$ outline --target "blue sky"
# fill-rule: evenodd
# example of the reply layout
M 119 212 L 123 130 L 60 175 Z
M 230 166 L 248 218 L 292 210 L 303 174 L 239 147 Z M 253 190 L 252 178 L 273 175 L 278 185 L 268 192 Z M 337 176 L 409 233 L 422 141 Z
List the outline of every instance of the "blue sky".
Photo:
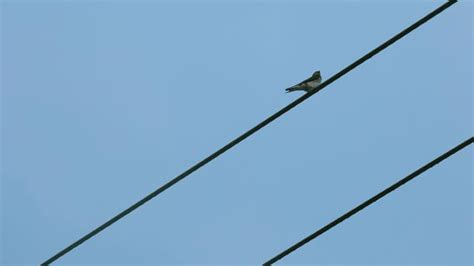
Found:
M 439 1 L 355 1 L 169 2 L 147 1 L 140 2 L 52 1 L 45 2 L 1 1 L 1 121 L 2 150 L 1 181 L 1 260 L 4 265 L 38 264 L 300 96 L 300 93 L 285 94 L 283 89 L 302 80 L 318 69 L 326 79 L 443 3 Z M 238 264 L 259 265 L 327 223 L 472 135 L 473 67 L 473 2 L 463 0 L 323 90 L 262 130 L 59 260 L 60 264 Z M 473 264 L 473 154 L 470 146 L 279 262 L 289 264 L 372 264 L 413 265 L 426 264 L 469 265 Z

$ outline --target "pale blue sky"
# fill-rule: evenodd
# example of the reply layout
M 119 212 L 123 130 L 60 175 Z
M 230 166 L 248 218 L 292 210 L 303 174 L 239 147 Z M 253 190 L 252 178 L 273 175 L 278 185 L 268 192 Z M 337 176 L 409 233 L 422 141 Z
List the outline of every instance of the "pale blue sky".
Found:
M 5 265 L 38 264 L 99 225 L 301 95 L 284 93 L 284 89 L 320 69 L 326 79 L 440 5 L 442 1 L 370 1 L 186 2 L 56 2 L 2 1 L 1 108 L 2 115 L 1 240 L 1 260 Z M 473 69 L 473 2 L 461 1 L 410 34 L 183 181 L 60 259 L 58 264 L 128 264 L 225 263 L 259 265 L 348 210 L 472 135 Z M 427 264 L 472 265 L 473 261 L 473 150 L 470 146 L 279 262 L 290 264 Z

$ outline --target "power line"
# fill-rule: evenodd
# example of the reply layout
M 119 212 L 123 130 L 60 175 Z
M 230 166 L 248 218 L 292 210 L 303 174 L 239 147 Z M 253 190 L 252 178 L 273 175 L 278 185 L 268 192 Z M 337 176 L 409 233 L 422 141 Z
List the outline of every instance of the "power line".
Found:
M 263 264 L 264 265 L 270 265 L 276 262 L 304 245 L 314 239 L 318 237 L 332 228 L 342 222 L 371 204 L 385 196 L 391 192 L 397 189 L 403 185 L 447 158 L 461 150 L 469 145 L 474 142 L 474 137 L 470 137 L 470 138 L 438 157 L 399 181 L 384 190 L 361 204 L 346 213 L 297 243 L 292 246 L 274 257 Z
M 356 61 L 339 72 L 318 86 L 318 88 L 302 96 L 291 103 L 232 141 L 209 156 L 196 164 L 161 187 L 146 196 L 142 199 L 123 211 L 81 238 L 42 263 L 42 265 L 46 265 L 50 264 L 100 232 L 142 205 L 163 192 L 189 175 L 225 152 L 279 117 L 324 88 L 356 67 L 400 39 L 444 10 L 453 4 L 458 1 L 449 1 L 444 4 L 412 25 L 396 35 Z

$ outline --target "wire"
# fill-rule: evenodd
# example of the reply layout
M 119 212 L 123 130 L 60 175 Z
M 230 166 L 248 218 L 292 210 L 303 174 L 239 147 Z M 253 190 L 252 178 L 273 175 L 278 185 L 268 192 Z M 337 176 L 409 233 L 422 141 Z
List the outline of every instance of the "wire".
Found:
M 312 240 L 318 237 L 329 230 L 350 217 L 388 194 L 393 191 L 397 189 L 403 185 L 447 158 L 461 150 L 469 145 L 474 142 L 474 137 L 471 137 L 455 147 L 435 159 L 389 187 L 351 210 L 305 238 L 284 251 L 274 257 L 263 264 L 264 266 L 272 264 L 283 258 Z
M 83 243 L 125 216 L 153 198 L 160 194 L 192 173 L 208 163 L 245 139 L 270 123 L 296 106 L 307 99 L 350 71 L 367 60 L 403 37 L 412 31 L 456 2 L 457 1 L 449 1 L 401 32 L 356 61 L 339 72 L 324 82 L 319 85 L 317 89 L 307 93 L 294 101 L 235 139 L 209 156 L 196 164 L 181 174 L 169 181 L 161 187 L 152 192 L 134 204 L 95 229 L 42 263 L 42 265 L 47 265 L 53 262 Z

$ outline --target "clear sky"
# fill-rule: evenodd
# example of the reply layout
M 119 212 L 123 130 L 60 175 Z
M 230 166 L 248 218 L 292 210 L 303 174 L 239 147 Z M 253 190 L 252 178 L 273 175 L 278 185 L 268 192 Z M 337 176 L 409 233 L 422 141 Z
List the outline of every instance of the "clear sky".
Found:
M 285 94 L 284 89 L 308 77 L 318 69 L 326 79 L 443 3 L 439 1 L 277 1 L 187 2 L 9 1 L 1 3 L 1 119 L 2 150 L 1 181 L 1 260 L 5 265 L 24 264 L 37 265 L 298 97 L 301 93 Z M 59 260 L 60 264 L 237 264 L 258 265 L 472 135 L 473 131 L 473 1 L 461 1 L 209 164 Z M 473 265 L 473 149 L 472 145 L 280 261 L 287 264 L 368 264 L 413 265 L 426 264 Z

